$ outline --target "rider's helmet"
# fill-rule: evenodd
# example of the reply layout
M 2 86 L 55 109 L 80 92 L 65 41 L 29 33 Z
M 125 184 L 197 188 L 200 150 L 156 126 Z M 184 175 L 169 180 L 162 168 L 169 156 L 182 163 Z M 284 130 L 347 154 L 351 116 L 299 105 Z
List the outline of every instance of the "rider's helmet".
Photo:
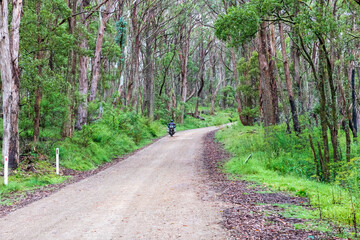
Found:
M 173 119 L 171 119 L 171 122 L 173 122 Z

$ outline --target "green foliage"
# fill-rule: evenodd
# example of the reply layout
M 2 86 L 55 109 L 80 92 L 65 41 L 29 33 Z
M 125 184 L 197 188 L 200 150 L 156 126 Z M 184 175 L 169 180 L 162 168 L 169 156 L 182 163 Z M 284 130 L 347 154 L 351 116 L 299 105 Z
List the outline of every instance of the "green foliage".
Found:
M 13 175 L 9 176 L 9 182 L 8 186 L 3 186 L 3 177 L 0 177 L 0 204 L 5 205 L 11 205 L 12 202 L 5 197 L 12 193 L 13 194 L 17 192 L 28 191 L 44 186 L 51 184 L 58 184 L 69 178 L 65 176 L 59 176 L 55 175 L 55 168 L 53 164 L 48 161 L 41 160 L 31 163 L 32 167 L 28 170 L 28 161 L 25 161 L 20 164 L 18 168 Z M 0 163 L 0 170 L 4 171 L 3 170 Z
M 259 116 L 259 108 L 257 98 L 258 100 L 259 94 L 258 90 L 259 84 L 259 69 L 258 54 L 255 50 L 248 61 L 244 58 L 240 58 L 238 63 L 237 68 L 240 74 L 239 78 L 240 82 L 236 90 L 238 94 L 241 98 L 243 110 L 242 108 L 242 116 L 246 116 L 251 118 L 255 118 Z
M 150 142 L 152 138 L 159 136 L 165 131 L 159 128 L 158 124 L 152 123 L 146 119 L 141 117 L 133 112 L 124 112 L 106 105 L 103 117 L 95 123 L 83 127 L 81 131 L 75 132 L 73 137 L 57 144 L 60 148 L 63 167 L 79 170 L 89 170 L 95 168 L 100 165 L 111 160 L 116 157 L 122 156 Z
M 258 29 L 258 26 L 261 20 L 258 14 L 257 10 L 254 5 L 249 4 L 245 4 L 240 7 L 236 7 L 230 8 L 227 14 L 219 16 L 214 25 L 216 30 L 215 35 L 220 39 L 224 41 L 229 41 L 235 46 L 239 45 L 255 35 Z
M 203 121 L 196 118 L 190 116 L 186 116 L 184 124 L 177 124 L 177 129 L 178 131 L 190 129 L 200 128 L 214 126 L 218 126 L 226 124 L 230 122 L 234 122 L 238 120 L 238 118 L 235 114 L 235 117 L 232 111 L 219 111 L 215 115 L 205 114 L 207 113 L 201 114 L 201 116 L 206 119 Z M 202 110 L 205 111 L 207 110 Z
M 217 96 L 217 100 L 220 100 L 222 102 L 223 106 L 228 106 L 235 102 L 235 90 L 232 86 L 228 85 L 228 86 L 223 87 L 220 92 Z

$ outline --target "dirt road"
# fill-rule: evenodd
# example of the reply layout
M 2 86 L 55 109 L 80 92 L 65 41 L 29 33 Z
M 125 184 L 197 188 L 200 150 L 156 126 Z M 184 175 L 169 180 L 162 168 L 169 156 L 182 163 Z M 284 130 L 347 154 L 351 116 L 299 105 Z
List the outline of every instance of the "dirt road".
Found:
M 204 135 L 216 128 L 206 128 L 177 133 L 173 138 L 165 137 L 116 165 L 80 182 L 68 186 L 48 197 L 28 205 L 0 219 L 0 239 L 99 239 L 197 239 L 227 239 L 226 234 L 219 224 L 221 217 L 220 209 L 215 202 L 202 200 L 204 186 L 197 162 L 200 156 Z

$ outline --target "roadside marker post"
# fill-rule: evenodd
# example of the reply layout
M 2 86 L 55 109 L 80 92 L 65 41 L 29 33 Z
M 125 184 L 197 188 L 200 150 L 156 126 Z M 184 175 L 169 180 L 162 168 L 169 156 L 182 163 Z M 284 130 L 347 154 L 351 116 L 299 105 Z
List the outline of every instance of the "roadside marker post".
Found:
M 59 148 L 56 148 L 56 174 L 59 175 Z
M 8 159 L 7 155 L 4 159 L 4 184 L 7 185 L 8 185 Z

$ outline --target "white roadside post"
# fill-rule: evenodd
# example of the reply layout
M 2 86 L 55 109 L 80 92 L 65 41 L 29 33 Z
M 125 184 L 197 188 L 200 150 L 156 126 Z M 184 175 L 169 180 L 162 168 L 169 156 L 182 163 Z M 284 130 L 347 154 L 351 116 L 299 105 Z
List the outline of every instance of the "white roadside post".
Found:
M 56 148 L 56 174 L 59 175 L 59 148 Z
M 8 185 L 8 158 L 9 157 L 5 156 L 4 161 L 4 184 L 7 185 Z

